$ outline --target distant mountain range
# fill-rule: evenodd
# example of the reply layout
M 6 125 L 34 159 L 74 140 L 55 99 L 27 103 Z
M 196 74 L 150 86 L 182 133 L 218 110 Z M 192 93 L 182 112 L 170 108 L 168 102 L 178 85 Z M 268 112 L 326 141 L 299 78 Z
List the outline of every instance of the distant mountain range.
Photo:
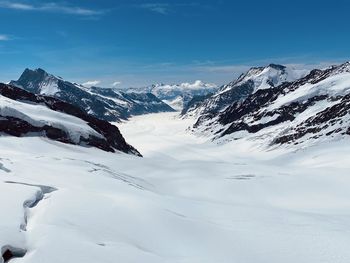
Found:
M 2 95 L 6 97 L 7 91 L 11 94 L 18 94 L 20 102 L 27 100 L 38 104 L 43 103 L 52 110 L 57 110 L 74 116 L 89 122 L 125 120 L 134 115 L 181 110 L 182 118 L 192 117 L 196 120 L 191 129 L 196 133 L 205 134 L 216 141 L 227 141 L 241 139 L 262 140 L 262 144 L 270 146 L 290 144 L 303 144 L 309 142 L 339 138 L 350 133 L 350 64 L 346 63 L 321 70 L 297 70 L 281 65 L 273 64 L 263 67 L 253 67 L 235 80 L 219 88 L 214 85 L 197 81 L 193 84 L 187 83 L 176 85 L 161 84 L 142 88 L 131 88 L 123 90 L 95 87 L 87 87 L 66 81 L 40 69 L 32 70 L 26 69 L 18 80 L 9 83 L 13 86 L 2 85 Z M 9 134 L 44 133 L 48 136 L 68 143 L 92 145 L 106 150 L 119 149 L 116 145 L 105 142 L 99 136 L 84 129 L 84 134 L 80 134 L 80 129 L 73 133 L 78 135 L 71 136 L 71 129 L 65 128 L 65 121 L 52 127 L 48 123 L 38 125 L 36 118 L 27 121 L 24 111 L 29 110 L 15 103 L 22 111 L 12 105 L 1 108 L 2 122 L 1 131 Z M 109 136 L 106 127 L 114 128 L 107 123 L 98 122 L 105 128 L 98 128 L 102 137 Z M 124 145 L 121 149 L 126 152 L 131 150 Z M 34 98 L 31 93 L 40 95 Z M 6 115 L 12 106 L 11 114 Z M 62 106 L 60 100 L 67 103 Z M 60 105 L 61 109 L 51 105 Z M 77 116 L 77 109 L 81 110 Z M 28 92 L 23 94 L 22 89 Z M 124 140 L 119 138 L 118 143 Z
M 173 108 L 179 111 L 183 110 L 192 99 L 197 96 L 205 96 L 212 93 L 216 92 L 218 88 L 215 84 L 207 83 L 198 80 L 193 83 L 171 84 L 173 85 L 165 84 L 157 84 L 147 87 L 135 88 L 131 88 L 124 90 L 128 93 L 151 93 L 169 105 Z
M 185 112 L 183 116 L 197 116 L 197 121 L 192 127 L 195 132 L 208 134 L 215 140 L 223 142 L 240 139 L 246 139 L 258 141 L 268 146 L 285 145 L 309 145 L 324 140 L 335 140 L 350 134 L 350 62 L 337 66 L 333 66 L 323 70 L 316 69 L 298 78 L 298 74 L 289 70 L 285 67 L 277 65 L 271 65 L 261 68 L 253 68 L 233 82 L 224 86 L 214 95 L 201 101 Z
M 174 111 L 170 106 L 163 102 L 151 93 L 138 94 L 129 92 L 127 93 L 112 89 L 92 87 L 88 88 L 78 84 L 66 81 L 61 78 L 48 73 L 44 70 L 39 68 L 35 70 L 26 69 L 17 81 L 11 81 L 10 84 L 21 88 L 35 94 L 50 96 L 57 98 L 74 105 L 82 109 L 88 113 L 98 118 L 108 121 L 116 121 L 125 120 L 131 116 L 149 113 L 167 112 Z

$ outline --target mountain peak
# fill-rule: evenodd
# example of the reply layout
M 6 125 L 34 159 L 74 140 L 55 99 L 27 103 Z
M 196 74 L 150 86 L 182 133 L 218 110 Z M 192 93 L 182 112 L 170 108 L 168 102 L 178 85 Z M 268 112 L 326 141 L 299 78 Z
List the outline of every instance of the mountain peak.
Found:
M 43 69 L 41 68 L 34 69 L 34 70 L 27 68 L 23 71 L 21 78 L 22 76 L 26 76 L 30 75 L 31 76 L 36 75 L 42 76 L 46 76 L 50 75 Z
M 40 74 L 48 74 L 45 70 L 41 68 L 38 68 L 34 70 L 36 72 Z
M 96 87 L 91 87 L 87 88 L 80 84 L 72 83 L 47 72 L 43 68 L 31 69 L 26 68 L 17 81 L 11 81 L 10 84 L 35 94 L 48 96 L 57 98 L 73 105 L 100 119 L 108 121 L 118 121 L 126 119 L 132 115 L 138 115 L 146 113 L 169 112 L 174 110 L 156 97 L 149 96 L 122 94 L 115 90 Z
M 254 66 L 250 68 L 247 72 L 252 71 L 262 70 L 270 68 L 277 70 L 281 70 L 282 71 L 286 69 L 287 67 L 283 65 L 279 64 L 271 63 L 270 64 L 263 66 Z
M 339 70 L 345 71 L 349 72 L 350 70 L 350 62 L 348 62 L 350 61 L 346 62 L 338 67 Z
M 278 64 L 271 64 L 261 67 L 252 67 L 246 72 L 240 75 L 238 78 L 223 86 L 212 96 L 204 99 L 201 103 L 197 103 L 196 107 L 192 108 L 188 115 L 206 114 L 209 113 L 218 112 L 235 102 L 244 100 L 250 95 L 259 90 L 269 89 L 274 88 L 286 82 L 290 82 L 306 75 L 309 71 L 300 71 Z
M 55 80 L 58 78 L 51 74 L 50 74 L 43 69 L 42 68 L 38 68 L 33 70 L 28 68 L 26 68 L 21 75 L 17 82 L 27 82 L 28 80 L 35 81 L 42 81 L 49 78 L 53 80 Z
M 224 91 L 228 88 L 236 87 L 238 85 L 242 85 L 249 82 L 254 86 L 254 92 L 259 89 L 264 89 L 274 87 L 279 85 L 283 83 L 283 82 L 292 81 L 301 77 L 296 71 L 283 65 L 275 64 L 272 63 L 266 66 L 260 67 L 253 67 L 249 69 L 246 73 L 242 74 L 239 78 L 228 85 L 224 86 Z
M 272 63 L 268 65 L 268 67 L 273 68 L 277 70 L 281 70 L 282 71 L 286 69 L 286 66 L 278 64 L 276 64 Z

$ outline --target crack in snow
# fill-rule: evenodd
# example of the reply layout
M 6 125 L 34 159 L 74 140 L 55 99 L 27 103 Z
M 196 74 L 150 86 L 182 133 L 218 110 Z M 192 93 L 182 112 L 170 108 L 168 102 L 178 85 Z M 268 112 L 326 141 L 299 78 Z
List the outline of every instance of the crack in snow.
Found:
M 6 181 L 3 183 L 12 184 L 16 184 L 23 185 L 31 187 L 38 187 L 39 189 L 36 193 L 35 198 L 24 201 L 23 205 L 24 211 L 24 217 L 23 222 L 20 226 L 20 230 L 23 231 L 27 231 L 29 209 L 31 209 L 35 207 L 39 204 L 39 202 L 43 200 L 47 194 L 51 193 L 58 190 L 59 189 L 57 189 L 53 187 L 43 185 L 31 184 L 19 182 L 10 181 Z M 5 263 L 15 258 L 22 258 L 26 255 L 27 251 L 27 249 L 14 247 L 10 245 L 6 245 L 1 248 L 1 259 L 0 263 Z
M 24 221 L 21 225 L 20 228 L 23 232 L 27 230 L 28 218 L 28 210 L 37 206 L 39 202 L 43 200 L 47 194 L 51 193 L 57 190 L 56 188 L 48 186 L 42 185 L 31 184 L 19 182 L 9 181 L 5 181 L 5 183 L 13 184 L 17 184 L 24 185 L 32 187 L 37 187 L 41 190 L 38 190 L 34 199 L 26 200 L 23 205 L 24 211 L 25 209 L 24 216 Z

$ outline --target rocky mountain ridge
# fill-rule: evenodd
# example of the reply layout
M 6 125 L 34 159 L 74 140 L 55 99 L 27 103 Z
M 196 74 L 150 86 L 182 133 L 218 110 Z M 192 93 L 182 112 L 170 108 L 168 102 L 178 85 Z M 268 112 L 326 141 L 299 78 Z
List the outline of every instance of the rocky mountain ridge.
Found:
M 48 73 L 44 70 L 39 68 L 35 70 L 26 69 L 17 81 L 11 81 L 10 84 L 36 94 L 55 97 L 78 107 L 90 114 L 100 119 L 113 122 L 127 119 L 133 115 L 138 115 L 148 113 L 169 112 L 174 110 L 169 106 L 151 94 L 143 94 L 142 96 L 138 94 L 129 94 L 114 90 L 94 87 L 89 88 L 78 84 L 67 81 Z
M 311 144 L 323 140 L 333 140 L 340 139 L 346 135 L 350 135 L 350 62 L 330 67 L 324 70 L 313 69 L 307 76 L 291 82 L 286 82 L 276 87 L 260 89 L 243 100 L 234 102 L 221 112 L 201 115 L 193 127 L 196 132 L 206 132 L 212 135 L 215 140 L 234 140 L 245 138 L 263 139 L 268 145 L 295 144 Z

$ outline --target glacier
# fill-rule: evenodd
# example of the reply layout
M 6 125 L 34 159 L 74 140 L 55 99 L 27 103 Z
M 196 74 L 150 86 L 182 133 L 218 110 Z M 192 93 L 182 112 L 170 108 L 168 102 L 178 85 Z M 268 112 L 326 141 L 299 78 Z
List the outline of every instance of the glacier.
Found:
M 97 149 L 65 144 L 40 137 L 0 137 L 0 191 L 1 195 L 0 246 L 3 252 L 7 249 L 26 253 L 10 261 L 32 263 L 91 262 L 235 262 L 240 263 L 273 262 L 330 262 L 347 263 L 350 259 L 350 236 L 348 232 L 350 211 L 349 192 L 350 182 L 348 178 L 350 151 L 348 137 L 341 141 L 326 142 L 304 149 L 279 148 L 268 152 L 253 147 L 252 142 L 241 140 L 219 145 L 203 136 L 196 136 L 187 129 L 194 120 L 179 118 L 178 113 L 162 113 L 134 117 L 118 126 L 127 141 L 134 145 L 143 154 L 144 158 L 122 153 L 109 153 Z

